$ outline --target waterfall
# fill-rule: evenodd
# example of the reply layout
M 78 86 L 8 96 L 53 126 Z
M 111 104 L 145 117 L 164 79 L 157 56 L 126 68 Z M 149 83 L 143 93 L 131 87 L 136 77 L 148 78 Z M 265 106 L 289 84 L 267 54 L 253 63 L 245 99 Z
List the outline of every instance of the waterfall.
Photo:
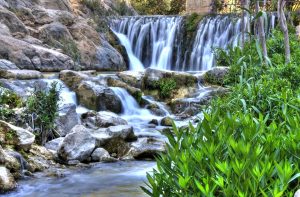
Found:
M 115 19 L 111 22 L 111 27 L 114 32 L 116 32 L 116 35 L 125 47 L 129 56 L 134 55 L 133 59 L 137 58 L 142 63 L 144 68 L 151 67 L 161 69 L 166 69 L 171 70 L 173 66 L 180 63 L 174 57 L 176 50 L 177 45 L 178 41 L 178 37 L 183 19 L 183 17 L 174 17 L 156 16 L 151 17 L 126 17 Z M 131 69 L 138 65 L 136 62 L 131 62 L 131 64 L 136 64 L 131 66 Z M 131 46 L 131 47 L 124 45 L 128 40 Z
M 140 70 L 143 68 L 151 67 L 161 69 L 184 71 L 202 71 L 211 69 L 215 64 L 215 58 L 213 50 L 216 48 L 226 49 L 230 46 L 238 46 L 241 40 L 241 36 L 242 31 L 248 29 L 249 19 L 245 15 L 245 24 L 242 23 L 242 18 L 232 15 L 219 15 L 215 16 L 207 16 L 202 19 L 194 36 L 191 41 L 191 46 L 186 46 L 190 41 L 183 37 L 186 30 L 184 17 L 178 16 L 146 16 L 124 17 L 111 20 L 111 28 L 119 39 L 126 49 L 130 60 L 130 70 Z M 276 17 L 274 13 L 268 14 L 269 19 L 266 25 L 268 32 L 275 27 Z
M 209 70 L 214 66 L 215 60 L 214 56 L 213 49 L 216 48 L 226 49 L 229 45 L 234 46 L 238 45 L 241 37 L 241 33 L 243 29 L 245 30 L 247 26 L 248 21 L 246 16 L 245 21 L 244 27 L 241 26 L 241 18 L 235 18 L 236 22 L 232 16 L 224 16 L 220 15 L 215 17 L 205 17 L 199 25 L 192 49 L 191 54 L 189 58 L 189 64 L 183 70 L 199 71 L 200 70 Z

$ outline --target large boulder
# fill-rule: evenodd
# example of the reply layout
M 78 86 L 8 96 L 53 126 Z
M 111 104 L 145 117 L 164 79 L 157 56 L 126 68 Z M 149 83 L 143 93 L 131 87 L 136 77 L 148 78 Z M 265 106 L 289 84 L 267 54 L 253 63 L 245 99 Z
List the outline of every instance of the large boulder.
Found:
M 85 161 L 90 157 L 96 146 L 96 142 L 95 138 L 91 135 L 90 129 L 88 129 L 81 125 L 76 125 L 72 130 L 64 139 L 58 151 L 58 156 L 64 161 L 76 160 L 81 161 Z
M 63 142 L 64 141 L 64 137 L 61 137 L 54 139 L 46 143 L 44 146 L 48 149 L 52 151 L 55 151 L 56 152 L 59 148 Z
M 158 155 L 166 151 L 165 143 L 163 140 L 159 140 L 155 138 L 150 137 L 148 138 L 139 138 L 138 141 L 131 144 L 131 147 L 125 158 L 130 159 L 134 158 L 135 159 L 153 159 Z
M 112 126 L 107 129 L 107 131 L 108 135 L 112 138 L 120 138 L 125 140 L 126 141 L 130 141 L 135 140 L 137 139 L 133 131 L 133 127 L 128 125 L 121 125 L 119 126 Z
M 9 29 L 12 34 L 15 34 L 20 33 L 24 36 L 29 33 L 25 26 L 19 18 L 12 12 L 6 9 L 4 9 L 0 7 L 0 23 L 2 23 L 6 25 Z
M 88 112 L 84 114 L 82 114 L 81 119 L 82 117 L 83 124 L 87 126 L 87 127 L 96 128 L 106 128 L 111 126 L 126 125 L 128 124 L 127 121 L 121 118 L 116 114 L 111 112 L 106 111 L 102 111 L 97 113 L 95 112 Z
M 73 25 L 69 28 L 70 32 L 77 44 L 77 49 L 78 47 L 81 57 L 81 63 L 85 69 L 91 69 L 99 71 L 122 71 L 127 69 L 126 64 L 121 54 L 108 43 L 103 37 L 99 36 L 99 33 L 90 25 L 89 25 L 87 20 L 79 20 Z
M 76 105 L 71 103 L 70 104 L 66 104 L 59 108 L 59 115 L 56 120 L 55 122 L 57 130 L 58 133 L 63 137 L 67 135 L 71 130 L 73 127 L 81 123 L 78 115 L 76 111 Z
M 22 149 L 26 151 L 28 151 L 35 140 L 35 135 L 28 131 L 22 128 L 18 127 L 17 127 L 6 122 L 0 120 L 0 144 L 7 145 L 11 145 L 15 146 L 20 149 Z
M 15 189 L 17 185 L 14 179 L 14 178 L 10 172 L 6 167 L 0 166 L 0 192 L 5 192 Z
M 76 91 L 79 101 L 79 103 L 90 109 L 97 111 L 104 110 L 108 110 L 116 113 L 120 113 L 122 110 L 122 106 L 120 98 L 109 88 L 105 87 L 106 86 L 96 84 L 95 82 L 87 81 L 83 81 L 78 87 Z
M 46 72 L 47 71 L 57 71 L 70 69 L 74 69 L 74 61 L 70 57 L 59 52 L 54 50 L 33 44 L 8 36 L 0 35 L 0 58 L 3 58 L 15 63 L 18 68 L 25 69 L 37 70 Z
M 4 59 L 0 59 L 0 70 L 4 70 L 13 69 L 15 70 L 19 68 L 13 63 L 9 61 Z M 1 30 L 1 26 L 0 28 Z M 1 31 L 0 33 L 1 35 Z
M 12 70 L 8 69 L 10 70 L 0 70 L 0 78 L 11 79 L 25 80 L 34 79 L 38 79 L 43 77 L 41 73 L 39 71 L 33 70 L 20 70 L 18 69 Z

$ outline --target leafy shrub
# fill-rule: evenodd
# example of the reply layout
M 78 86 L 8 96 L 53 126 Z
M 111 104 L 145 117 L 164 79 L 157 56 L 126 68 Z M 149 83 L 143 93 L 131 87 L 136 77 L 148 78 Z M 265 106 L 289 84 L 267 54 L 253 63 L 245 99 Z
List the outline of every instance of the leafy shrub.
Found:
M 64 40 L 60 40 L 61 47 L 64 53 L 71 57 L 75 62 L 80 63 L 81 59 L 81 55 L 79 50 L 74 40 L 70 39 L 69 40 L 63 39 Z
M 203 16 L 196 13 L 192 13 L 191 15 L 187 16 L 185 26 L 185 28 L 188 33 L 192 33 L 196 31 L 199 23 L 203 17 Z
M 14 108 L 21 107 L 23 103 L 21 98 L 18 95 L 11 91 L 0 87 L 0 119 L 3 120 L 8 121 L 12 119 L 15 115 L 14 111 L 13 110 Z
M 174 89 L 176 88 L 177 84 L 175 80 L 171 78 L 170 79 L 166 78 L 163 78 L 155 82 L 154 87 L 157 88 L 158 88 L 161 98 L 169 98 L 171 95 Z
M 56 82 L 53 82 L 50 87 L 49 90 L 44 90 L 40 88 L 35 88 L 35 89 L 31 96 L 28 98 L 27 103 L 27 112 L 30 116 L 31 119 L 31 115 L 35 117 L 34 124 L 35 128 L 34 128 L 38 143 L 42 144 L 46 143 L 49 138 L 51 139 L 55 136 L 54 127 L 54 122 L 58 115 L 59 90 L 59 88 Z

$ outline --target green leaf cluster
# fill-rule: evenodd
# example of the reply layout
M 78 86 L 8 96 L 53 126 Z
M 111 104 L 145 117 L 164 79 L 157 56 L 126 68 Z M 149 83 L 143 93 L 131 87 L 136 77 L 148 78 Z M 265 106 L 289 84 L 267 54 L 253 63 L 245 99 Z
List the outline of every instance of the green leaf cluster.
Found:
M 58 115 L 58 111 L 59 105 L 58 107 L 59 97 L 60 87 L 58 87 L 57 83 L 53 82 L 48 90 L 43 89 L 38 87 L 36 87 L 32 94 L 27 101 L 26 112 L 30 118 L 33 116 L 35 117 L 33 122 L 35 133 L 37 137 L 37 141 L 39 144 L 43 144 L 47 142 L 47 141 L 55 136 L 54 127 L 55 120 Z

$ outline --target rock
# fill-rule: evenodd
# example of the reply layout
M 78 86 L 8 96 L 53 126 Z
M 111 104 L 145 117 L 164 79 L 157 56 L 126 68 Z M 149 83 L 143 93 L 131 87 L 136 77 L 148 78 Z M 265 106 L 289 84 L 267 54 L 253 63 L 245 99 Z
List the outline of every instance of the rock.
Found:
M 69 30 L 77 44 L 77 47 L 80 53 L 82 66 L 86 69 L 91 69 L 99 71 L 122 71 L 127 69 L 126 64 L 121 54 L 108 43 L 103 37 L 99 36 L 98 32 L 94 28 L 89 25 L 87 20 L 79 20 L 70 27 Z
M 53 44 L 55 42 L 65 41 L 72 40 L 72 37 L 67 27 L 62 24 L 58 22 L 52 22 L 54 23 L 47 24 L 43 26 L 40 28 L 39 39 L 44 41 L 49 44 Z
M 101 148 L 98 148 L 92 153 L 91 157 L 93 162 L 113 162 L 118 161 L 115 158 L 111 157 L 107 151 L 105 149 Z
M 37 70 L 45 72 L 66 70 L 69 69 L 74 69 L 74 63 L 72 59 L 68 56 L 61 53 L 57 51 L 40 46 L 33 44 L 8 36 L 0 35 L 0 58 L 3 58 L 15 63 L 18 68 L 22 69 L 26 69 Z
M 58 133 L 63 137 L 67 135 L 71 130 L 73 127 L 81 123 L 78 115 L 76 112 L 76 104 L 69 103 L 71 104 L 66 104 L 59 108 L 59 115 L 57 118 L 55 122 L 57 130 Z
M 138 141 L 131 144 L 131 147 L 128 153 L 125 157 L 125 158 L 130 159 L 132 158 L 137 159 L 153 159 L 159 154 L 165 152 L 165 145 L 164 141 L 153 138 L 139 138 Z
M 117 75 L 120 79 L 129 85 L 134 87 L 137 88 L 141 89 L 142 88 L 142 84 L 144 75 L 144 72 L 134 71 L 122 71 L 124 72 L 119 72 Z
M 127 154 L 130 148 L 130 147 L 129 143 L 125 142 L 124 139 L 120 138 L 110 138 L 103 146 L 103 148 L 109 152 L 113 157 L 120 158 Z
M 54 157 L 53 153 L 46 148 L 42 146 L 35 145 L 34 144 L 30 150 L 30 154 L 36 156 L 40 157 L 46 160 L 53 160 L 54 158 Z
M 104 110 L 108 110 L 116 113 L 120 113 L 122 110 L 122 106 L 121 101 L 117 95 L 109 88 L 106 87 L 102 85 L 99 85 L 93 82 L 89 81 L 83 81 L 78 87 L 76 91 L 79 101 L 81 104 L 90 109 L 97 111 Z
M 112 78 L 108 78 L 107 83 L 108 86 L 113 87 L 119 87 L 127 90 L 129 94 L 131 94 L 137 101 L 141 100 L 142 96 L 142 93 L 140 89 L 133 87 L 132 87 L 128 85 L 124 82 L 117 79 Z
M 4 59 L 0 59 L 0 70 L 4 69 L 3 70 L 13 69 L 15 70 L 19 68 L 13 63 L 9 61 Z M 0 28 L 1 30 L 1 26 Z
M 6 167 L 8 169 L 14 172 L 16 172 L 20 171 L 21 168 L 20 163 L 14 156 L 10 155 L 8 151 L 2 149 L 1 145 L 0 148 L 0 165 L 2 165 Z
M 145 71 L 145 75 L 143 81 L 144 88 L 156 88 L 155 86 L 155 82 L 156 82 L 163 78 L 173 79 L 176 83 L 176 86 L 177 88 L 182 87 L 191 87 L 196 86 L 197 82 L 197 77 L 194 76 L 190 74 L 183 72 L 171 71 L 159 70 L 151 68 L 147 68 Z
M 215 67 L 210 70 L 206 72 L 205 77 L 205 82 L 210 84 L 219 85 L 223 85 L 224 83 L 225 77 L 229 71 L 229 67 Z
M 31 70 L 18 70 L 20 69 L 14 70 L 10 70 L 11 69 L 7 70 L 0 70 L 0 76 L 1 78 L 10 79 L 26 80 L 33 79 L 39 79 L 43 77 L 42 75 L 39 71 Z
M 17 127 L 6 122 L 0 120 L 0 143 L 6 145 L 13 145 L 20 149 L 22 149 L 26 151 L 28 151 L 35 140 L 35 135 L 28 131 L 22 128 L 18 127 Z
M 83 123 L 87 125 L 91 125 L 96 128 L 106 128 L 111 126 L 126 125 L 128 124 L 127 121 L 121 118 L 116 114 L 111 112 L 103 111 L 96 113 L 89 112 L 84 114 L 82 114 L 82 119 Z
M 8 27 L 4 24 L 0 22 L 0 35 L 11 36 L 11 33 Z
M 173 119 L 169 117 L 166 117 L 161 120 L 161 125 L 164 126 L 172 126 Z
M 60 137 L 58 138 L 57 138 L 46 143 L 44 146 L 48 149 L 56 152 L 58 150 L 64 139 L 64 137 Z
M 91 134 L 90 130 L 81 125 L 77 125 L 72 129 L 71 133 L 68 134 L 63 141 L 58 151 L 58 156 L 64 161 L 75 160 L 84 161 L 88 159 L 91 155 L 96 146 L 96 141 L 94 137 Z
M 84 80 L 88 79 L 89 77 L 90 76 L 84 73 L 70 70 L 64 70 L 60 72 L 59 77 L 65 84 L 73 90 L 77 88 L 80 83 Z
M 5 192 L 15 189 L 17 185 L 12 175 L 8 169 L 2 166 L 0 166 L 0 192 Z
M 28 35 L 28 31 L 25 26 L 22 22 L 23 21 L 19 20 L 17 16 L 12 12 L 6 9 L 4 9 L 0 7 L 0 23 L 2 23 L 6 25 L 9 29 L 12 34 L 14 34 L 21 33 L 24 37 L 27 33 Z
M 159 124 L 157 119 L 152 119 L 149 123 L 149 124 L 158 125 Z
M 203 105 L 208 105 L 211 100 L 212 99 L 217 96 L 221 96 L 227 93 L 228 89 L 220 87 L 208 87 L 203 90 L 205 91 L 198 93 L 202 96 L 197 96 L 193 98 L 191 98 L 175 99 L 171 101 L 170 105 L 172 113 L 179 115 L 183 118 L 185 118 L 198 114 L 201 110 Z
M 148 104 L 144 107 L 147 109 L 151 111 L 154 115 L 161 116 L 165 116 L 166 114 L 166 112 L 160 108 L 157 104 L 153 103 L 149 103 L 151 104 Z
M 125 140 L 126 141 L 130 141 L 135 140 L 138 138 L 134 135 L 133 128 L 134 127 L 127 125 L 122 125 L 118 126 L 112 126 L 107 129 L 107 131 L 108 135 L 112 138 L 120 138 Z

